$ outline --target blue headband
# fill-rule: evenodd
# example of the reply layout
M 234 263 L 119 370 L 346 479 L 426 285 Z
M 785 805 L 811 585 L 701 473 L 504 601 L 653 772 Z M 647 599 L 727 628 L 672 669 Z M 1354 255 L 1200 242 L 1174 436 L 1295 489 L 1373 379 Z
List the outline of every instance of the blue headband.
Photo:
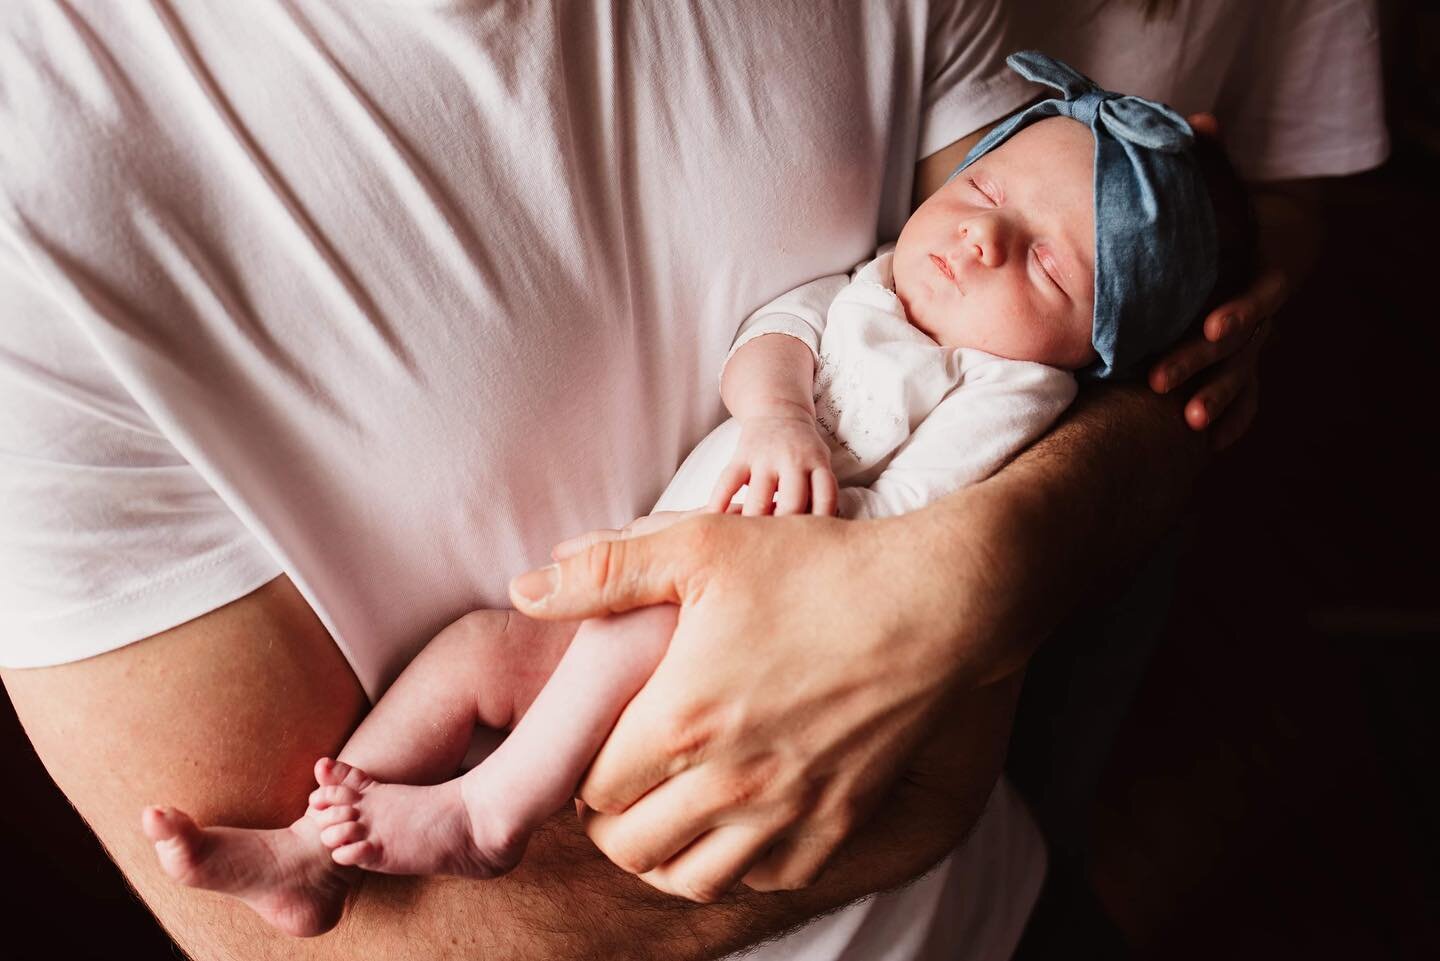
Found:
M 1217 273 L 1216 227 L 1207 189 L 1190 151 L 1195 134 L 1183 118 L 1166 105 L 1104 90 L 1069 66 L 1032 50 L 1008 56 L 1009 67 L 1028 79 L 1056 88 L 1062 97 L 1039 101 L 1006 119 L 974 147 L 952 177 L 1029 125 L 1050 116 L 1065 116 L 1088 125 L 1095 139 L 1094 177 L 1095 235 L 1094 297 L 1092 343 L 1100 359 L 1081 373 L 1098 379 L 1127 374 L 1145 357 L 1175 341 L 1197 317 L 1214 285 Z

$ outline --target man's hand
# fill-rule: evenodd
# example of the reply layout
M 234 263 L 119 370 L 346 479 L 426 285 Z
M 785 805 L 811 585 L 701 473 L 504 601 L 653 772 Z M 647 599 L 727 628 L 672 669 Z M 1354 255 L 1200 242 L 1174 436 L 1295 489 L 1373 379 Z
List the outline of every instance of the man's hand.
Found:
M 304 809 L 315 757 L 337 750 L 366 704 L 363 693 L 340 652 L 289 580 L 282 577 L 240 600 L 155 637 L 85 661 L 48 668 L 0 671 L 15 708 L 45 765 L 140 894 L 188 955 L 200 961 L 472 961 L 495 958 L 535 961 L 564 957 L 650 961 L 708 961 L 777 934 L 860 897 L 914 878 L 952 850 L 977 819 L 1000 771 L 1015 692 L 1012 685 L 992 685 L 960 704 L 908 771 L 870 825 L 852 839 L 819 886 L 782 894 L 737 893 L 722 904 L 696 905 L 654 891 L 603 860 L 569 814 L 561 812 L 536 833 L 519 868 L 502 878 L 485 882 L 366 875 L 338 928 L 319 938 L 297 939 L 278 934 L 237 901 L 177 885 L 158 868 L 152 846 L 135 825 L 134 810 L 158 796 L 181 804 L 204 821 L 261 827 L 283 825 Z
M 739 419 L 741 431 L 734 455 L 718 479 L 706 509 L 713 514 L 726 512 L 739 489 L 748 484 L 743 513 L 748 516 L 773 514 L 780 516 L 809 512 L 826 516 L 835 514 L 838 497 L 838 484 L 832 469 L 829 448 L 821 437 L 813 413 L 803 410 L 777 411 Z
M 611 860 L 663 889 L 697 900 L 714 900 L 740 880 L 759 890 L 801 887 L 813 881 L 840 844 L 870 812 L 962 683 L 984 672 L 967 660 L 964 584 L 974 572 L 964 548 L 921 513 L 881 521 L 855 522 L 796 517 L 767 520 L 715 515 L 693 518 L 651 535 L 598 542 L 512 583 L 512 598 L 523 613 L 548 618 L 592 616 L 660 602 L 683 605 L 671 648 L 651 679 L 628 706 L 581 787 L 580 797 L 592 811 L 586 830 Z M 836 598 L 865 598 L 864 604 L 837 605 Z

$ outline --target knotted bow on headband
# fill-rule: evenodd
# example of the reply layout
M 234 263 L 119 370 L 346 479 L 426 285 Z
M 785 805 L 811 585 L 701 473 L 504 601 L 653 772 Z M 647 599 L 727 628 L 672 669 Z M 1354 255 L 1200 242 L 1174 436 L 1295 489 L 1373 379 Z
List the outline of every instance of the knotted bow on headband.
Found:
M 952 178 L 1023 128 L 1046 117 L 1064 116 L 1088 125 L 1096 142 L 1093 187 L 1096 228 L 1092 343 L 1100 359 L 1082 373 L 1099 379 L 1125 375 L 1147 356 L 1175 341 L 1196 318 L 1215 284 L 1218 258 L 1215 222 L 1207 188 L 1190 151 L 1195 136 L 1188 123 L 1171 108 L 1145 99 L 1106 91 L 1069 66 L 1037 52 L 1024 50 L 1007 57 L 1007 65 L 1026 78 L 1056 88 L 1062 97 L 1040 101 L 1007 118 L 973 148 Z

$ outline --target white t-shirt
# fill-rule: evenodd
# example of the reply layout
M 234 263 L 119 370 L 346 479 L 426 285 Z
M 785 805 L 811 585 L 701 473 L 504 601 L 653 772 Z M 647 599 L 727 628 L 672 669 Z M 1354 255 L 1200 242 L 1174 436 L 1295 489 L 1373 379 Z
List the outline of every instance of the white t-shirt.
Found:
M 490 4 L 361 0 L 195 0 L 183 4 L 30 0 L 0 5 L 0 665 L 19 667 L 75 660 L 141 639 L 240 597 L 283 572 L 301 589 L 373 698 L 440 627 L 472 608 L 505 606 L 507 578 L 544 560 L 552 543 L 587 528 L 624 523 L 649 508 L 686 452 L 723 418 L 712 382 L 740 319 L 779 293 L 857 262 L 906 220 L 915 161 L 1017 107 L 1027 91 L 1003 66 L 997 1 L 815 4 L 802 0 L 719 6 L 681 3 Z M 923 883 L 836 915 L 769 950 L 787 958 L 932 959 L 1008 956 L 1035 895 L 1044 862 L 1033 824 L 1002 786 L 960 856 Z
M 893 243 L 856 269 L 852 278 L 841 275 L 817 279 L 768 303 L 745 320 L 729 355 L 756 337 L 779 333 L 803 341 L 816 360 L 814 399 L 817 423 L 830 450 L 832 468 L 840 485 L 839 515 L 848 518 L 879 518 L 911 512 L 987 477 L 1043 434 L 1076 397 L 1077 383 L 1071 372 L 1039 363 L 1002 358 L 973 348 L 943 347 L 910 323 L 893 286 Z M 656 505 L 658 510 L 686 510 L 706 505 L 718 477 L 732 458 L 740 433 L 739 421 L 730 418 L 708 435 L 687 458 Z M 735 500 L 744 503 L 744 488 Z
M 1009 0 L 1012 48 L 1036 48 L 1070 63 L 1104 87 L 1169 103 L 1183 114 L 1205 111 L 1216 114 L 1226 150 L 1242 176 L 1259 181 L 1345 175 L 1378 166 L 1388 155 L 1389 141 L 1384 118 L 1378 19 L 1374 0 L 1172 0 L 1173 12 L 1148 19 L 1139 0 Z

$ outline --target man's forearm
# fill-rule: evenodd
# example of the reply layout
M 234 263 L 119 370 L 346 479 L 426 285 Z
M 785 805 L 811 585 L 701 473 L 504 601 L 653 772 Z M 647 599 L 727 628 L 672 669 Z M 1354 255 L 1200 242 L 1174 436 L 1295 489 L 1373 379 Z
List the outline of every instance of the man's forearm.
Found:
M 1144 387 L 1126 385 L 1085 391 L 1057 428 L 990 479 L 949 496 L 931 508 L 938 533 L 966 554 L 967 567 L 984 581 L 965 592 L 966 620 L 984 633 L 985 654 L 978 658 L 975 682 L 987 682 L 1021 666 L 1041 640 L 1082 598 L 1092 596 L 1136 559 L 1175 521 L 1206 458 L 1205 435 L 1189 430 L 1180 413 L 1181 398 L 1157 396 Z
M 956 708 L 914 760 L 910 770 L 866 828 L 848 843 L 814 886 L 797 891 L 760 894 L 742 888 L 716 904 L 695 904 L 662 894 L 603 860 L 568 812 L 556 816 L 534 838 L 523 862 L 512 875 L 490 882 L 406 879 L 369 875 L 340 929 L 310 943 L 267 938 L 267 953 L 232 941 L 236 957 L 318 961 L 422 961 L 548 961 L 559 957 L 597 961 L 700 961 L 719 957 L 783 933 L 862 896 L 906 883 L 951 852 L 977 820 L 1001 768 L 1017 686 L 1008 682 L 986 689 Z M 211 951 L 196 958 L 225 957 Z

